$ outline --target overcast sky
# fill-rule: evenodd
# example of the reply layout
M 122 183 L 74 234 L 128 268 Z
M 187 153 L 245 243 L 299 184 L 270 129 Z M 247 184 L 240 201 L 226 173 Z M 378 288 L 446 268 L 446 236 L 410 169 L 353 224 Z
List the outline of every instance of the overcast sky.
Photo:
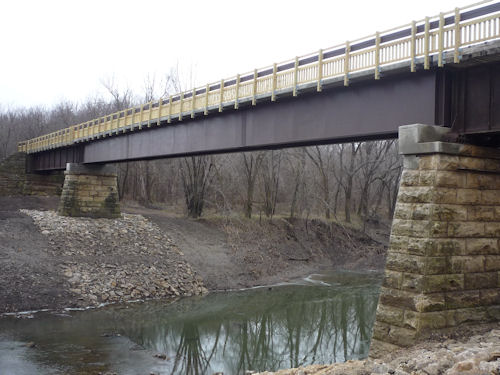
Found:
M 201 85 L 302 55 L 397 26 L 469 4 L 473 0 L 380 0 L 376 1 L 292 0 L 208 0 L 204 1 L 102 0 L 4 0 L 0 6 L 2 20 L 0 24 L 1 55 L 0 62 L 0 107 L 45 105 L 50 106 L 62 100 L 82 101 L 91 96 L 104 93 L 101 81 L 113 78 L 122 86 L 128 86 L 140 95 L 143 91 L 144 79 L 147 75 L 163 76 L 178 64 L 186 80 L 188 72 L 193 71 L 196 85 Z

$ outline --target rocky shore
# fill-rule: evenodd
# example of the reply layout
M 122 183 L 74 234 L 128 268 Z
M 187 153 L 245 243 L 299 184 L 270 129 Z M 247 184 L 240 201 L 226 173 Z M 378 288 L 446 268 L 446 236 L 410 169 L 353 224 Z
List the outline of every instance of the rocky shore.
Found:
M 103 303 L 195 295 L 207 292 L 201 279 L 184 259 L 182 254 L 173 243 L 171 239 L 154 224 L 140 215 L 124 214 L 119 219 L 94 219 L 63 217 L 52 211 L 23 210 L 21 212 L 31 217 L 43 236 L 47 239 L 49 245 L 46 250 L 54 259 L 58 259 L 57 269 L 64 277 L 64 287 L 73 297 L 70 304 L 74 306 L 94 306 Z
M 371 374 L 390 375 L 474 375 L 500 375 L 500 324 L 491 324 L 479 328 L 481 332 L 468 339 L 464 337 L 455 338 L 445 337 L 430 341 L 423 342 L 412 348 L 403 349 L 390 353 L 379 359 L 375 360 L 370 359 L 327 365 L 314 365 L 292 369 L 282 370 L 275 372 L 263 372 L 258 375 L 367 375 Z

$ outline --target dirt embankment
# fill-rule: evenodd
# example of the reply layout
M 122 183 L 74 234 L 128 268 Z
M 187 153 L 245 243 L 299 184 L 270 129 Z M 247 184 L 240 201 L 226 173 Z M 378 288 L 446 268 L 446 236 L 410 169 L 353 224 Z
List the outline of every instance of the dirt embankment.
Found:
M 184 254 L 186 259 L 203 278 L 206 286 L 212 290 L 225 290 L 277 283 L 304 276 L 326 269 L 339 268 L 358 270 L 382 270 L 384 266 L 386 247 L 361 232 L 333 223 L 327 223 L 321 220 L 285 219 L 276 217 L 272 220 L 246 219 L 204 218 L 195 220 L 170 216 L 159 210 L 147 210 L 136 207 L 127 207 L 126 211 L 142 214 L 158 225 L 164 232 L 168 233 Z
M 48 238 L 42 234 L 34 224 L 32 219 L 28 216 L 19 212 L 19 208 L 27 208 L 48 209 L 57 205 L 57 200 L 49 198 L 23 197 L 24 198 L 2 197 L 0 203 L 0 312 L 18 311 L 57 307 L 63 306 L 71 297 L 69 291 L 64 288 L 64 276 L 56 269 L 57 258 L 48 251 L 49 247 Z
M 380 269 L 384 266 L 385 247 L 358 231 L 318 220 L 295 220 L 275 219 L 268 221 L 213 218 L 194 220 L 169 215 L 164 211 L 124 206 L 125 215 L 119 220 L 72 218 L 62 218 L 49 211 L 56 208 L 58 200 L 53 198 L 0 198 L 0 312 L 87 305 L 147 298 L 160 298 L 201 293 L 203 289 L 199 276 L 203 279 L 203 285 L 210 290 L 235 289 L 284 281 L 335 267 L 355 269 Z

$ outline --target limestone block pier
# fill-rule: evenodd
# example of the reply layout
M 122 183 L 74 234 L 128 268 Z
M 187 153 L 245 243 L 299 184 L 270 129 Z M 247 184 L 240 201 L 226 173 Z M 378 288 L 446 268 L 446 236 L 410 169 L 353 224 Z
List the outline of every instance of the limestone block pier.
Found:
M 98 218 L 115 218 L 120 216 L 119 200 L 117 186 L 117 175 L 116 168 L 111 165 L 87 165 L 75 163 L 68 163 L 66 169 L 64 183 L 58 210 L 58 214 L 64 216 L 74 216 Z
M 416 124 L 401 127 L 399 131 L 400 153 L 404 155 L 404 167 L 393 221 L 384 279 L 380 296 L 373 333 L 371 355 L 376 357 L 379 350 L 387 351 L 399 346 L 408 346 L 432 333 L 466 324 L 471 324 L 500 320 L 500 150 L 469 145 L 442 142 L 449 129 L 440 127 Z

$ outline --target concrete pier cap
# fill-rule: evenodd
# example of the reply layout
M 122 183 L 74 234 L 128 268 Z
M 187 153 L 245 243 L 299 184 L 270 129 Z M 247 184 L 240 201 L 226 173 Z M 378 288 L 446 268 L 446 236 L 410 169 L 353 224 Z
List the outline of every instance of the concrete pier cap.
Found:
M 399 127 L 398 135 L 399 151 L 400 155 L 419 155 L 440 153 L 441 154 L 458 155 L 476 157 L 487 157 L 495 159 L 500 159 L 500 150 L 493 148 L 457 143 L 446 142 L 446 136 L 451 132 L 450 128 L 440 126 L 421 124 L 412 124 L 410 125 L 404 125 Z
M 112 165 L 100 164 L 95 164 L 88 165 L 76 163 L 67 163 L 66 167 L 64 184 L 58 210 L 59 215 L 66 216 L 102 218 L 115 218 L 120 217 L 119 199 L 117 185 L 117 174 L 116 167 Z
M 370 356 L 376 357 L 402 346 L 410 346 L 434 333 L 445 332 L 466 324 L 478 324 L 500 320 L 500 150 L 467 144 L 446 142 L 448 128 L 419 124 L 400 126 L 399 131 L 399 142 L 400 152 L 404 157 L 404 164 L 392 226 L 385 270 L 373 332 Z
M 65 174 L 82 175 L 108 176 L 117 176 L 117 171 L 116 166 L 108 164 L 93 164 L 71 163 L 66 163 L 66 167 Z

